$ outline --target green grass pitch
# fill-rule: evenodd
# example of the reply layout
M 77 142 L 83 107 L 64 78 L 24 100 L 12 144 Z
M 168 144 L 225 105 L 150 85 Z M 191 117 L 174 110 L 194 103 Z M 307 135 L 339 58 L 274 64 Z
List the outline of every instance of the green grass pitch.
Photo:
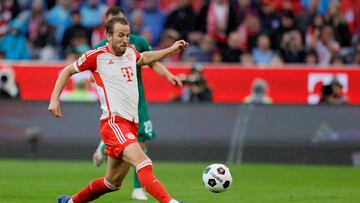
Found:
M 186 203 L 282 203 L 286 202 L 307 203 L 360 203 L 360 168 L 327 166 L 279 165 L 252 164 L 234 165 L 228 165 L 233 175 L 233 183 L 230 189 L 222 193 L 212 193 L 206 190 L 202 184 L 201 178 L 202 172 L 209 163 L 182 163 L 154 162 L 154 171 L 157 176 L 167 188 L 174 197 L 182 200 Z M 35 161 L 13 160 L 0 160 L 0 203 L 56 203 L 56 197 L 61 194 L 72 194 L 83 188 L 92 179 L 103 176 L 105 168 L 104 166 L 99 168 L 93 167 L 91 162 L 79 161 Z M 125 181 L 121 190 L 106 195 L 95 201 L 101 203 L 133 203 L 137 202 L 130 199 L 133 172 L 131 171 Z M 148 203 L 157 202 L 152 198 Z

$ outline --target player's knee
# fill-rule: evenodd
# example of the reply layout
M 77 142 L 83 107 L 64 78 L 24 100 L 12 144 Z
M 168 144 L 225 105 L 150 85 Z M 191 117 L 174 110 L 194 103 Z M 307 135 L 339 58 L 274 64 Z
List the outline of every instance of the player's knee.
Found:
M 136 171 L 138 174 L 139 170 L 140 170 L 144 168 L 149 166 L 152 167 L 152 160 L 151 162 L 150 158 L 147 158 L 141 162 L 140 163 L 136 165 Z
M 139 151 L 135 154 L 133 154 L 130 160 L 129 164 L 130 164 L 135 167 L 136 167 L 143 162 L 147 160 L 149 160 L 151 162 L 150 158 L 146 155 L 144 151 L 141 148 L 141 151 Z

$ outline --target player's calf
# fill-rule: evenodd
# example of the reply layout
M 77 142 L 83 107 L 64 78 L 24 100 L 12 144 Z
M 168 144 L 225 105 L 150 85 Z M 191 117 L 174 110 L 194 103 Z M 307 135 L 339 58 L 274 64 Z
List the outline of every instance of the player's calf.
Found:
M 118 187 L 117 187 L 111 183 L 105 178 L 100 178 L 93 180 L 89 185 L 79 192 L 73 196 L 69 202 L 64 202 L 67 203 L 83 203 L 88 202 L 94 200 L 103 195 L 110 192 L 118 190 Z

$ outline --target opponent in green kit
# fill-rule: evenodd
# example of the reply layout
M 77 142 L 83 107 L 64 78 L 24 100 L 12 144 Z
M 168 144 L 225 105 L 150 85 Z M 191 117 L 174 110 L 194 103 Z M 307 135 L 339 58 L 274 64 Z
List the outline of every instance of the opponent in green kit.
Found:
M 156 134 L 151 122 L 146 101 L 145 98 L 141 75 L 141 67 L 138 65 L 137 70 L 139 98 L 138 108 L 139 118 L 139 135 L 138 139 L 139 143 L 146 153 L 146 146 L 145 142 L 152 139 L 156 137 Z M 182 84 L 180 79 L 176 76 L 175 76 L 166 69 L 166 67 L 159 62 L 152 63 L 150 66 L 155 72 L 164 77 L 170 82 L 174 85 L 182 86 Z M 135 46 L 136 50 L 141 53 L 152 49 L 146 39 L 141 36 L 134 34 L 130 34 L 129 44 Z M 140 183 L 137 176 L 136 172 L 134 172 L 134 189 L 132 193 L 132 198 L 138 200 L 146 200 L 148 199 L 144 192 Z M 100 165 L 104 159 L 105 144 L 101 141 L 93 156 L 93 161 L 96 166 Z M 116 6 L 109 9 L 106 14 L 106 21 L 116 16 L 125 17 L 123 10 L 119 7 Z M 97 44 L 95 48 L 103 46 L 108 42 L 106 38 L 104 40 Z

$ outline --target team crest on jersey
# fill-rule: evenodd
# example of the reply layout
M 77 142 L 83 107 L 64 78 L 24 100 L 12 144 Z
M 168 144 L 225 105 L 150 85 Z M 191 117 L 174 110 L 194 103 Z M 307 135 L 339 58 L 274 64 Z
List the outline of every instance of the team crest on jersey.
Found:
M 132 140 L 135 139 L 135 135 L 133 133 L 129 132 L 126 134 L 126 136 L 127 138 Z
M 132 55 L 129 53 L 126 55 L 126 58 L 130 61 L 134 60 L 133 59 Z

